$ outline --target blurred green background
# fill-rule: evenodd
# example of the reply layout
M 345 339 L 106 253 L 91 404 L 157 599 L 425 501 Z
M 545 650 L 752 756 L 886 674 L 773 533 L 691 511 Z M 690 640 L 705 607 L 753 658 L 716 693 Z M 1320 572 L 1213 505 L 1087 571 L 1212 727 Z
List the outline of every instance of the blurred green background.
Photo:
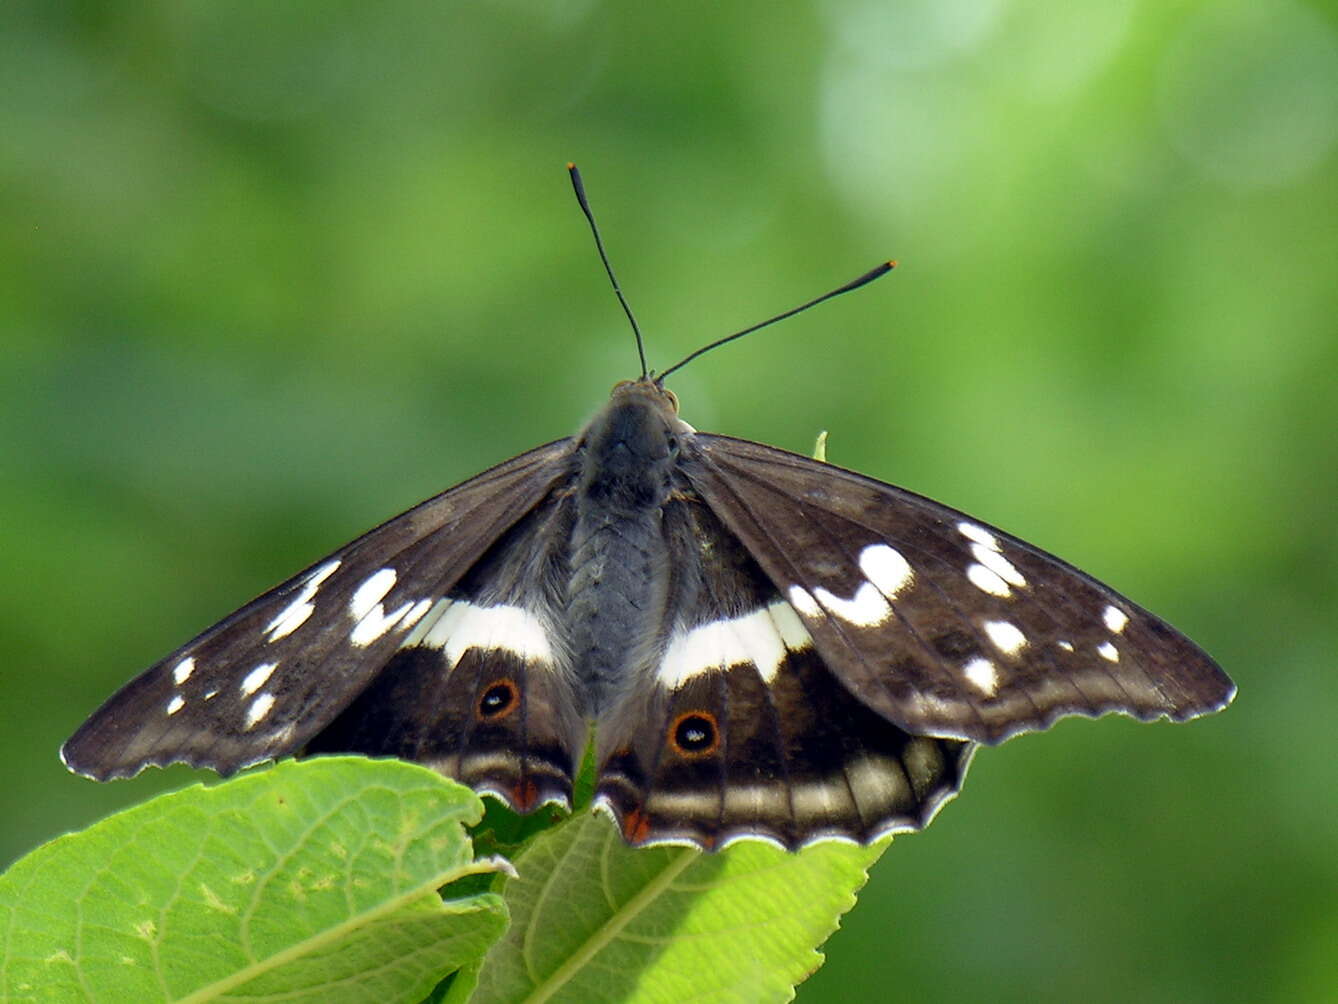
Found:
M 173 770 L 103 787 L 64 773 L 56 747 L 115 686 L 250 597 L 386 516 L 520 450 L 574 430 L 636 366 L 632 341 L 602 274 L 562 168 L 579 161 L 616 265 L 661 369 L 701 343 L 826 290 L 890 256 L 904 265 L 878 284 L 699 361 L 672 381 L 692 424 L 803 451 L 827 427 L 831 460 L 937 497 L 1065 556 L 1176 623 L 1213 653 L 1241 686 L 1228 712 L 1187 726 L 1075 721 L 978 755 L 964 794 L 924 833 L 897 840 L 800 1000 L 1293 1001 L 1338 998 L 1338 771 L 1334 766 L 1338 429 L 1338 13 L 1302 2 L 1029 4 L 996 0 L 638 5 L 603 3 L 71 3 L 11 1 L 0 8 L 0 516 L 4 601 L 0 606 L 0 862 L 192 774 Z

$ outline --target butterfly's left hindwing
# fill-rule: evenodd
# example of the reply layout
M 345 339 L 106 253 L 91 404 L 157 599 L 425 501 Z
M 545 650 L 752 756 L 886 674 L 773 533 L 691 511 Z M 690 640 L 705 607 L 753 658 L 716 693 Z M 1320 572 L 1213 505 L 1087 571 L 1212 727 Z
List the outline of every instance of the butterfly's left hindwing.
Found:
M 541 502 L 559 482 L 570 477 L 571 441 L 564 440 L 524 453 L 392 519 L 249 604 L 132 680 L 87 720 L 62 748 L 62 757 L 71 770 L 98 779 L 131 776 L 147 766 L 180 762 L 228 773 L 257 762 L 296 751 L 331 722 L 395 657 L 407 635 L 426 621 L 440 622 L 441 602 L 497 540 Z M 392 718 L 417 706 L 381 709 Z

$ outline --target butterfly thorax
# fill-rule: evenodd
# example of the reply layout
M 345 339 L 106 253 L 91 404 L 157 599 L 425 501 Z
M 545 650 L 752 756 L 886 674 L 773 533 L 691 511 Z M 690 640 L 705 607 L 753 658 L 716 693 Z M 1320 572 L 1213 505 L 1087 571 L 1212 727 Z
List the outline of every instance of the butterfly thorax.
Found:
M 693 431 L 677 417 L 673 396 L 648 380 L 619 384 L 607 406 L 593 419 L 580 439 L 579 453 L 581 468 L 575 496 L 575 524 L 571 540 L 567 604 L 572 661 L 588 696 L 587 715 L 593 716 L 613 701 L 639 663 L 645 663 L 653 653 L 645 650 L 661 636 L 669 579 L 669 552 L 663 528 L 664 508 L 671 496 L 680 442 Z

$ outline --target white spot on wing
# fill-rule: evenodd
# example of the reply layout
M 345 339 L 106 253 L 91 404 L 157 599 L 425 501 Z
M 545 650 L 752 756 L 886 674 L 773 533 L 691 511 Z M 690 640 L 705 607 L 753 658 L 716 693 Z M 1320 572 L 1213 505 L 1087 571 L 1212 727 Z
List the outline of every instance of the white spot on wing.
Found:
M 1017 654 L 1027 643 L 1027 639 L 1021 630 L 1011 622 L 1005 621 L 989 621 L 984 623 L 984 629 L 995 647 L 1005 654 L 1012 656 Z
M 1008 597 L 1012 594 L 1007 583 L 995 572 L 981 564 L 972 563 L 967 569 L 968 580 L 979 589 L 987 593 L 1002 597 Z
M 867 755 L 846 764 L 844 770 L 849 789 L 856 802 L 861 814 L 880 815 L 889 807 L 898 803 L 907 793 L 904 772 L 886 757 L 875 755 Z
M 890 600 L 896 598 L 898 594 L 912 584 L 914 576 L 913 570 L 902 554 L 884 542 L 864 547 L 859 558 L 860 568 L 871 584 Z
M 522 659 L 552 663 L 554 658 L 548 635 L 538 617 L 521 607 L 508 605 L 476 606 L 466 600 L 446 600 L 438 601 L 432 617 L 422 620 L 420 627 L 407 638 L 403 645 L 421 644 L 442 650 L 449 665 L 455 666 L 467 650 L 474 649 L 508 651 Z
M 741 664 L 754 664 L 765 683 L 773 681 L 789 651 L 798 651 L 811 646 L 811 638 L 790 605 L 780 601 L 738 617 L 705 623 L 685 632 L 676 632 L 667 648 L 657 674 L 659 681 L 672 690 L 700 674 Z
M 356 623 L 348 639 L 355 646 L 364 647 L 371 644 L 411 616 L 415 622 L 432 606 L 430 599 L 402 603 L 395 611 L 386 612 L 382 601 L 397 581 L 397 572 L 391 568 L 384 568 L 377 571 L 358 587 L 350 601 L 349 610 Z
M 401 647 L 406 648 L 421 644 L 426 635 L 434 628 L 453 601 L 448 598 L 441 598 L 431 604 L 429 611 L 424 615 L 417 618 L 415 628 L 401 641 Z
M 183 659 L 177 664 L 173 670 L 173 679 L 176 685 L 184 684 L 193 674 L 196 665 L 194 657 L 188 657 Z
M 342 560 L 336 558 L 321 565 L 314 569 L 307 578 L 306 584 L 313 585 L 318 587 L 326 581 L 342 564 Z
M 892 616 L 892 609 L 888 601 L 895 598 L 914 582 L 914 571 L 904 557 L 889 545 L 880 542 L 866 546 L 859 555 L 858 563 L 866 579 L 849 599 L 837 595 L 822 586 L 810 592 L 795 584 L 788 588 L 789 604 L 803 616 L 817 617 L 825 607 L 828 612 L 855 626 L 872 627 L 883 623 Z
M 393 568 L 382 568 L 374 573 L 356 589 L 349 603 L 350 616 L 356 621 L 360 621 L 370 613 L 384 598 L 396 582 L 397 574 Z
M 407 602 L 394 611 L 385 614 L 382 604 L 376 604 L 370 612 L 361 619 L 350 634 L 350 643 L 360 647 L 365 647 L 380 638 L 393 628 L 410 613 L 417 609 L 421 603 L 431 601 L 419 601 L 419 604 L 412 604 Z
M 1103 612 L 1103 619 L 1107 628 L 1114 633 L 1118 633 L 1122 632 L 1128 622 L 1128 617 L 1124 612 L 1112 605 L 1108 605 Z
M 792 651 L 798 651 L 812 645 L 812 639 L 794 610 L 787 602 L 774 602 L 766 608 L 767 612 L 775 626 L 786 648 Z
M 956 701 L 950 702 L 932 693 L 926 692 L 913 692 L 907 696 L 910 704 L 925 718 L 935 718 L 946 719 L 959 714 L 961 709 Z
M 967 521 L 959 521 L 956 525 L 957 530 L 965 537 L 990 549 L 997 552 L 1000 548 L 997 538 L 982 527 Z
M 292 633 L 312 615 L 314 608 L 312 602 L 322 583 L 340 567 L 341 562 L 338 558 L 315 568 L 304 580 L 301 592 L 292 602 L 269 623 L 264 630 L 268 636 L 267 641 L 273 642 Z
M 1009 584 L 1015 586 L 1026 586 L 1027 582 L 1018 569 L 999 552 L 979 543 L 972 543 L 971 548 L 972 554 L 980 564 L 988 568 Z
M 175 714 L 181 710 L 185 704 L 184 699 L 179 695 L 174 695 L 168 703 L 166 710 L 166 714 L 170 716 Z
M 853 625 L 863 627 L 872 627 L 881 624 L 891 616 L 892 610 L 884 595 L 872 583 L 864 582 L 858 589 L 852 598 L 847 599 L 837 596 L 824 588 L 815 589 L 814 594 L 819 603 L 831 613 Z
M 974 657 L 963 666 L 963 670 L 969 682 L 987 696 L 992 696 L 996 693 L 998 685 L 998 669 L 992 661 L 981 657 Z
M 248 731 L 265 718 L 275 703 L 275 696 L 265 691 L 256 697 L 248 708 L 244 728 Z
M 720 810 L 720 795 L 715 789 L 696 791 L 688 789 L 679 791 L 659 790 L 653 791 L 646 801 L 645 810 L 652 813 L 694 817 L 704 816 L 711 817 Z
M 788 596 L 790 604 L 798 613 L 811 617 L 817 617 L 821 612 L 821 608 L 812 595 L 800 585 L 791 585 L 788 590 Z
M 790 800 L 796 816 L 801 819 L 825 819 L 845 807 L 846 799 L 839 797 L 837 785 L 843 783 L 835 778 L 826 781 L 792 782 L 790 788 Z
M 1119 661 L 1119 653 L 1115 646 L 1109 642 L 1105 642 L 1097 647 L 1097 653 L 1104 659 L 1113 663 Z
M 433 605 L 434 600 L 428 599 L 424 599 L 413 605 L 411 609 L 404 616 L 400 625 L 401 628 L 408 628 L 417 623 L 427 612 Z
M 241 696 L 249 696 L 261 688 L 268 680 L 277 666 L 275 662 L 258 664 L 240 683 Z
M 1060 640 L 1056 642 L 1058 647 L 1068 652 L 1074 652 L 1074 645 L 1069 641 L 1065 640 Z

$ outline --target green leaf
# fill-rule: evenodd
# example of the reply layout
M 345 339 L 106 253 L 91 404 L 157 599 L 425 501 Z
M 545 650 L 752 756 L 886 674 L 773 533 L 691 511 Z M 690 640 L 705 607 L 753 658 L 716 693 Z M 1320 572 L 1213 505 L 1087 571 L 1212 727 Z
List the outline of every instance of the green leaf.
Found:
M 478 985 L 471 1002 L 608 1001 L 783 1001 L 793 999 L 793 987 L 822 965 L 817 947 L 833 932 L 867 877 L 867 868 L 884 852 L 890 840 L 866 848 L 827 842 L 794 854 L 751 840 L 710 855 L 686 847 L 628 848 L 606 818 L 587 812 L 536 838 L 515 861 L 518 876 L 500 882 L 513 921 L 505 937 L 492 947 L 478 971 L 458 980 L 447 1000 L 463 1002 L 474 979 Z
M 0 877 L 0 930 L 4 931 L 0 994 L 1 999 L 121 1001 L 318 1000 L 322 1002 L 420 1000 L 445 974 L 481 956 L 506 927 L 506 909 L 494 892 L 443 898 L 438 888 L 465 876 L 508 868 L 501 860 L 475 860 L 465 827 L 478 821 L 482 805 L 473 793 L 424 768 L 398 762 L 332 757 L 286 763 L 212 787 L 196 786 L 162 796 L 38 848 Z

